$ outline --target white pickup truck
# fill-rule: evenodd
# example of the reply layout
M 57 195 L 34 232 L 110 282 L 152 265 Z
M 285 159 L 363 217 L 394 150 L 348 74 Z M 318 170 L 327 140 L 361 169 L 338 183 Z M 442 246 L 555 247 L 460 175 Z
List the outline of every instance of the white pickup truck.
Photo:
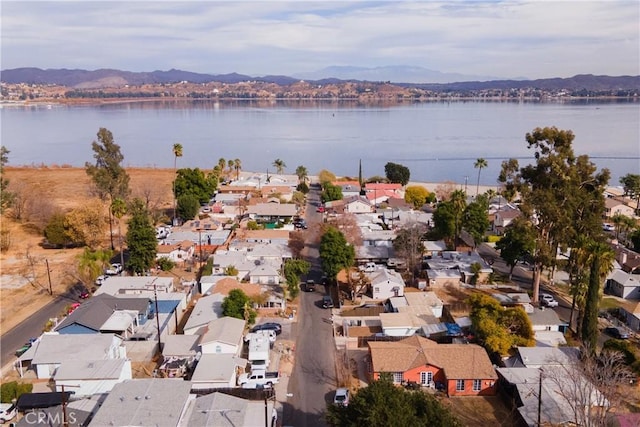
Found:
M 270 388 L 279 381 L 279 372 L 270 372 L 263 370 L 253 370 L 249 373 L 242 374 L 239 378 L 238 383 L 242 388 L 247 389 Z

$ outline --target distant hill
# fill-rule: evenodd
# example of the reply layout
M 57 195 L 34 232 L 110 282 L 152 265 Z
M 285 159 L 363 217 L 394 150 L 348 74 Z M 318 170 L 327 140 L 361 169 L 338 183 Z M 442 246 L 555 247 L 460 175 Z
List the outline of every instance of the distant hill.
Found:
M 167 83 L 186 81 L 197 83 L 215 82 L 236 83 L 247 81 L 261 81 L 285 86 L 299 81 L 301 77 L 277 76 L 256 77 L 234 73 L 211 75 L 172 69 L 167 71 L 133 72 L 110 69 L 101 69 L 92 71 L 76 69 L 57 69 L 19 68 L 0 71 L 0 80 L 5 83 L 54 84 L 81 89 L 96 89 L 110 87 L 119 87 L 127 84 L 132 85 Z M 480 78 L 473 81 L 462 81 L 447 83 L 412 83 L 411 81 L 393 84 L 403 87 L 414 87 L 436 91 L 468 91 L 472 90 L 534 88 L 546 90 L 558 90 L 562 89 L 595 91 L 640 90 L 640 76 L 597 76 L 588 74 L 565 78 L 555 78 L 532 80 L 494 80 L 484 81 Z M 454 74 L 446 74 L 418 67 L 381 67 L 374 69 L 351 67 L 331 67 L 326 69 L 327 76 L 320 79 L 321 74 L 313 74 L 319 77 L 310 81 L 317 84 L 338 84 L 346 82 L 369 81 L 377 82 L 390 80 L 385 75 L 395 69 L 396 75 L 414 76 L 430 72 L 434 80 L 456 76 L 462 79 L 469 76 Z M 331 69 L 335 72 L 340 71 L 342 76 L 355 75 L 372 77 L 364 79 L 349 78 L 343 79 L 331 75 Z
M 409 66 L 387 66 L 371 68 L 347 66 L 331 66 L 318 71 L 294 74 L 294 77 L 306 80 L 321 80 L 329 78 L 344 80 L 389 81 L 395 84 L 400 82 L 405 83 L 429 83 L 444 84 L 453 82 L 470 81 L 482 81 L 499 80 L 494 76 L 486 76 L 468 75 L 456 73 L 446 73 L 421 67 Z

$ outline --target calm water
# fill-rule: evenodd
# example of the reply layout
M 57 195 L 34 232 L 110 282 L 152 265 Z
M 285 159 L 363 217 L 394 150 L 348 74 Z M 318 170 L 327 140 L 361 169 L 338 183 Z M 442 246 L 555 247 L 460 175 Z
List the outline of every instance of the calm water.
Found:
M 143 102 L 97 106 L 5 107 L 0 110 L 2 144 L 11 151 L 9 157 L 11 165 L 50 164 L 67 164 L 81 166 L 92 159 L 91 144 L 100 126 L 111 130 L 124 155 L 126 165 L 173 167 L 172 144 L 179 142 L 184 146 L 184 156 L 178 160 L 178 166 L 211 169 L 220 158 L 241 160 L 244 170 L 273 171 L 272 161 L 282 158 L 291 174 L 299 164 L 306 166 L 311 175 L 325 168 L 339 175 L 357 176 L 359 158 L 362 162 L 364 176 L 384 175 L 384 164 L 390 161 L 406 165 L 411 171 L 411 179 L 432 182 L 451 180 L 462 184 L 467 178 L 470 186 L 476 183 L 478 170 L 472 166 L 479 156 L 487 159 L 489 166 L 481 172 L 481 184 L 495 185 L 502 160 L 512 157 L 518 158 L 522 166 L 533 161 L 524 139 L 526 134 L 536 127 L 551 126 L 572 130 L 576 136 L 574 150 L 576 154 L 588 154 L 600 168 L 607 167 L 612 171 L 611 184 L 618 184 L 619 177 L 628 173 L 640 173 L 640 103 L 623 102 L 555 103 L 461 102 L 407 104 L 390 106 L 360 105 L 353 103 L 284 103 L 262 104 L 247 102 L 195 102 Z

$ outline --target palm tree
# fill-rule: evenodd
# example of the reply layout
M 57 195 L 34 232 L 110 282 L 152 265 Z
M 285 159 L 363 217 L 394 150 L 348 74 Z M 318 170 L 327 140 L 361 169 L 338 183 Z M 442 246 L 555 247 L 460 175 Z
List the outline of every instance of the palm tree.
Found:
M 127 211 L 127 207 L 126 203 L 123 199 L 115 198 L 111 205 L 111 211 L 114 217 L 118 218 L 118 227 L 119 245 L 121 264 L 124 271 L 123 241 L 121 230 L 121 218 L 125 215 Z
M 299 181 L 300 183 L 305 182 L 308 176 L 308 172 L 306 167 L 301 165 L 296 168 L 296 172 L 295 172 L 299 179 Z
M 236 171 L 236 180 L 239 180 L 239 173 L 242 167 L 242 165 L 241 160 L 236 158 L 233 162 L 235 171 Z
M 455 190 L 452 194 L 450 199 L 455 217 L 455 229 L 454 244 L 454 248 L 457 247 L 458 238 L 461 232 L 461 224 L 463 213 L 466 207 L 466 193 L 462 190 Z
M 179 143 L 173 144 L 174 164 L 174 175 L 177 173 L 177 158 L 183 156 L 183 146 Z M 174 223 L 175 222 L 176 210 L 176 193 L 175 195 L 176 189 L 176 179 L 174 176 L 173 188 L 174 201 L 173 212 Z M 124 264 L 123 267 L 124 269 Z
M 103 274 L 104 268 L 109 265 L 113 252 L 110 250 L 99 250 L 93 251 L 89 248 L 85 248 L 84 252 L 78 256 L 78 271 L 81 278 L 85 279 L 90 283 L 94 282 L 99 275 Z
M 476 198 L 479 192 L 479 188 L 480 174 L 482 169 L 487 167 L 488 166 L 488 162 L 483 158 L 478 158 L 474 164 L 474 168 L 478 168 L 478 174 L 476 192 Z
M 229 159 L 227 162 L 228 170 L 229 175 L 233 170 L 235 165 L 235 163 L 233 159 Z
M 591 351 L 595 351 L 598 334 L 597 323 L 598 325 L 598 309 L 600 298 L 600 294 L 601 284 L 608 273 L 612 270 L 615 259 L 615 254 L 608 244 L 601 242 L 592 242 L 589 246 L 589 278 L 583 318 L 581 328 L 581 338 Z
M 272 164 L 276 169 L 278 174 L 281 174 L 284 170 L 286 167 L 286 165 L 284 161 L 280 159 L 276 159 Z

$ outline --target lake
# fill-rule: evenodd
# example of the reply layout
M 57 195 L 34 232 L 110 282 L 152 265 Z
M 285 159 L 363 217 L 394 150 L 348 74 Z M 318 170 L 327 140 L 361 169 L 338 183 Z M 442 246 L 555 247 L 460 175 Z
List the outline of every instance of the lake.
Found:
M 313 175 L 325 168 L 340 176 L 357 176 L 360 158 L 364 176 L 384 175 L 384 165 L 390 161 L 410 167 L 413 181 L 437 182 L 448 181 L 476 183 L 478 172 L 473 166 L 477 158 L 484 157 L 489 166 L 481 171 L 481 184 L 495 186 L 502 159 L 518 158 L 521 165 L 533 162 L 533 157 L 525 141 L 525 134 L 537 127 L 552 126 L 575 132 L 574 150 L 577 155 L 586 154 L 601 168 L 608 167 L 612 174 L 611 185 L 618 185 L 619 177 L 629 173 L 640 173 L 640 102 L 591 101 L 587 102 L 495 102 L 469 101 L 408 103 L 389 105 L 364 105 L 353 102 L 284 102 L 144 101 L 137 102 L 84 106 L 3 106 L 0 111 L 2 145 L 9 148 L 9 165 L 65 164 L 79 167 L 94 159 L 91 144 L 100 126 L 109 129 L 120 146 L 127 166 L 154 167 L 173 167 L 172 145 L 179 142 L 183 145 L 184 156 L 178 160 L 178 167 L 212 168 L 220 158 L 241 160 L 243 170 L 273 172 L 273 160 L 282 159 L 287 166 L 285 172 L 292 173 L 301 164 Z

